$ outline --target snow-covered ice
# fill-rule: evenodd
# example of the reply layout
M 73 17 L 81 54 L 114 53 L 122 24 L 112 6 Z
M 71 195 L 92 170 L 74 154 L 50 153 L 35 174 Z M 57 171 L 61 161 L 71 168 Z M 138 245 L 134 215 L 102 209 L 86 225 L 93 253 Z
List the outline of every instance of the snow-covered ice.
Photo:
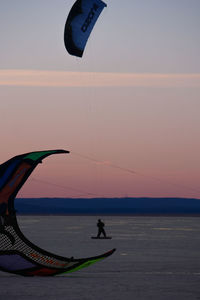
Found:
M 56 277 L 22 277 L 11 274 L 0 272 L 0 300 L 33 300 L 37 299 L 44 300 L 58 300 L 62 299 L 77 300 L 130 300 L 134 299 L 139 300 L 161 300 L 187 300 L 200 299 L 200 223 L 198 217 L 150 217 L 95 216 L 18 216 L 20 227 L 25 236 L 37 245 L 47 250 L 62 256 L 80 258 L 98 255 L 113 248 L 117 248 L 116 253 L 102 261 L 80 271 Z M 97 234 L 96 222 L 99 217 L 105 222 L 107 234 L 113 236 L 112 240 L 91 240 L 91 236 Z

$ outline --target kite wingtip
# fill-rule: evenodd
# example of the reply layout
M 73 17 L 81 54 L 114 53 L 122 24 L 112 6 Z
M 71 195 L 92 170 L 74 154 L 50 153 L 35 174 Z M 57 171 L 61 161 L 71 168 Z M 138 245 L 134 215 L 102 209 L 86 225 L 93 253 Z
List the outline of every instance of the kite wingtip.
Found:
M 69 154 L 71 152 L 69 150 L 61 149 L 57 149 L 59 150 L 54 150 L 58 153 L 64 153 Z
M 113 248 L 113 249 L 107 252 L 106 255 L 107 256 L 109 256 L 113 254 L 116 250 L 116 248 Z
M 65 150 L 65 153 L 68 154 L 71 152 L 69 150 Z

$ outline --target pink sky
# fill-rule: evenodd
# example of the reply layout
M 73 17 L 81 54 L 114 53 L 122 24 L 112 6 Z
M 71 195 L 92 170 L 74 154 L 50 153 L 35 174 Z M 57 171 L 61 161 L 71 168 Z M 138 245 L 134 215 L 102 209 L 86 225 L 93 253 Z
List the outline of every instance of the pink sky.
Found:
M 38 150 L 61 148 L 72 151 L 70 155 L 53 156 L 47 159 L 35 171 L 20 192 L 18 196 L 27 197 L 58 196 L 58 197 L 113 196 L 160 196 L 199 197 L 199 162 L 200 144 L 199 140 L 200 126 L 199 114 L 200 108 L 199 94 L 200 80 L 200 74 L 117 74 L 62 72 L 11 70 L 1 70 L 0 74 L 1 98 L 7 100 L 1 104 L 1 121 L 5 130 L 1 130 L 1 158 L 2 162 L 17 154 Z

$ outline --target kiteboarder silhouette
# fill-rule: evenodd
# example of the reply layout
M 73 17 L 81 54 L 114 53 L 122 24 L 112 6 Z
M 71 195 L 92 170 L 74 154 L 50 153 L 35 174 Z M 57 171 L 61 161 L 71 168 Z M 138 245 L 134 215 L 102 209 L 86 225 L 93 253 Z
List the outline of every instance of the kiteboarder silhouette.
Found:
M 98 231 L 97 238 L 99 238 L 101 234 L 102 233 L 106 239 L 106 233 L 104 229 L 105 224 L 100 220 L 102 219 L 98 219 L 97 228 L 98 226 Z

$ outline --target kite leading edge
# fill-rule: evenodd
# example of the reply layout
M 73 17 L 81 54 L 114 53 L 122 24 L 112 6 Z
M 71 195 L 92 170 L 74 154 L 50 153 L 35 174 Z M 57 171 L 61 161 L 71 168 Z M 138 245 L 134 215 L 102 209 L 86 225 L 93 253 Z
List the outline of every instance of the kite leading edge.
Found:
M 51 276 L 76 271 L 95 263 L 111 255 L 116 250 L 114 249 L 101 255 L 87 258 L 76 259 L 59 256 L 46 251 L 38 247 L 32 243 L 24 236 L 19 227 L 17 221 L 14 203 L 14 200 L 19 190 L 28 178 L 37 165 L 42 162 L 43 159 L 52 154 L 69 153 L 69 151 L 63 150 L 48 150 L 26 153 L 12 158 L 0 166 L 0 229 L 0 270 L 24 276 Z

